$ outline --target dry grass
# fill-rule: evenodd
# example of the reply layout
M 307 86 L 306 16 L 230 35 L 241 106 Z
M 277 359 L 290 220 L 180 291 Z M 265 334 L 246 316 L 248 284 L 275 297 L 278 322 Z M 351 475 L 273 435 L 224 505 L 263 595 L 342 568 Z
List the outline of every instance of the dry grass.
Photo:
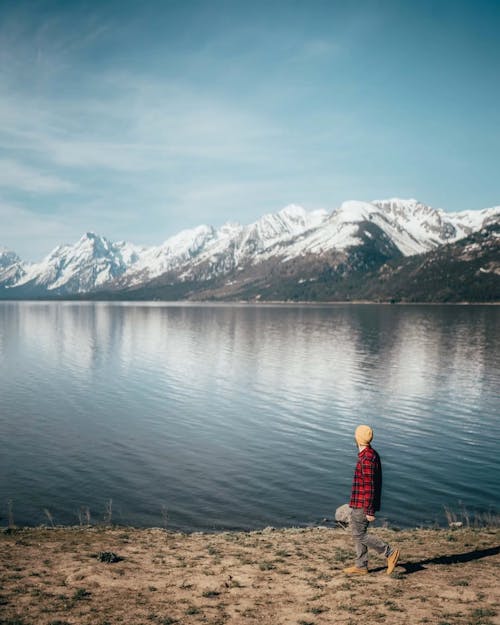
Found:
M 254 624 L 265 625 L 316 625 L 376 622 L 393 624 L 428 623 L 435 625 L 491 625 L 500 623 L 498 602 L 499 528 L 396 531 L 385 529 L 372 529 L 402 551 L 401 564 L 390 578 L 385 573 L 385 560 L 374 555 L 371 561 L 371 574 L 359 579 L 347 578 L 341 570 L 352 561 L 352 547 L 349 535 L 341 530 L 321 528 L 255 532 L 186 535 L 158 529 L 140 530 L 129 528 L 90 528 L 45 528 L 14 530 L 0 534 L 0 625 L 192 625 Z M 100 556 L 104 553 L 116 554 L 121 560 L 112 564 Z
M 492 511 L 480 513 L 478 512 L 471 512 L 462 504 L 457 511 L 446 506 L 444 508 L 445 515 L 447 522 L 450 527 L 460 527 L 480 529 L 486 527 L 500 527 L 500 516 Z

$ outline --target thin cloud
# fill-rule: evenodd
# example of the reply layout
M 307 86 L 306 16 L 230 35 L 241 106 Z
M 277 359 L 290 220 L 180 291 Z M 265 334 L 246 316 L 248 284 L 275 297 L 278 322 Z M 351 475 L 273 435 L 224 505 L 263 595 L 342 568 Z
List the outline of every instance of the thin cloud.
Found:
M 71 229 L 63 219 L 38 212 L 31 211 L 22 206 L 0 199 L 0 221 L 2 225 L 1 234 L 1 245 L 18 253 L 23 259 L 32 261 L 40 259 L 40 249 L 34 246 L 32 242 L 43 241 L 43 247 L 47 252 L 61 243 L 73 240 Z M 18 242 L 22 242 L 21 248 Z
M 198 159 L 247 163 L 265 160 L 269 152 L 266 148 L 270 140 L 278 138 L 282 131 L 260 116 L 245 111 L 229 103 L 183 87 L 164 86 L 154 81 L 146 81 L 137 76 L 130 75 L 115 82 L 115 97 L 99 98 L 97 94 L 107 88 L 105 81 L 97 82 L 94 93 L 77 101 L 42 99 L 33 104 L 21 95 L 5 97 L 0 107 L 1 116 L 6 122 L 0 132 L 0 146 L 7 150 L 21 150 L 65 167 L 88 168 L 106 168 L 122 172 L 156 170 L 167 164 L 175 164 L 180 159 Z
M 0 185 L 5 189 L 3 196 L 23 203 L 26 211 L 8 213 L 18 228 L 20 244 L 44 247 L 80 236 L 88 228 L 110 237 L 155 244 L 182 229 L 205 221 L 216 226 L 229 219 L 247 223 L 290 202 L 333 207 L 344 199 L 392 195 L 415 196 L 429 202 L 474 203 L 465 174 L 457 184 L 456 171 L 477 172 L 477 186 L 491 187 L 494 159 L 473 157 L 461 149 L 467 141 L 458 142 L 443 119 L 443 100 L 429 110 L 428 89 L 421 90 L 422 80 L 408 82 L 408 66 L 392 53 L 404 30 L 393 30 L 389 18 L 398 18 L 397 11 L 368 10 L 365 6 L 340 8 L 334 3 L 313 11 L 306 5 L 284 13 L 267 7 L 265 11 L 207 7 L 190 8 L 180 3 L 158 3 L 158 11 L 138 6 L 122 12 L 116 2 L 107 7 L 77 3 L 28 3 L 0 6 L 0 154 Z M 442 33 L 434 30 L 429 41 L 442 41 Z M 425 126 L 425 111 L 432 113 L 433 125 Z M 7 243 L 5 228 L 0 233 L 0 244 Z M 417 43 L 418 27 L 408 38 Z M 48 223 L 57 236 L 43 229 Z M 401 89 L 390 88 L 401 81 Z
M 24 192 L 44 194 L 67 193 L 74 191 L 76 189 L 76 185 L 59 177 L 42 172 L 30 166 L 8 159 L 0 159 L 0 187 L 13 189 Z

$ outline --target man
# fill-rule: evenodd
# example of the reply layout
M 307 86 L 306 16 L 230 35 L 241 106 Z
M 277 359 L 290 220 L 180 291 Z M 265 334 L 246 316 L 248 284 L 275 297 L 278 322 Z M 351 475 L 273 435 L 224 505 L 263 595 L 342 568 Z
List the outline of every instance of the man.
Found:
M 391 575 L 399 559 L 399 549 L 393 549 L 386 543 L 379 538 L 367 533 L 369 523 L 375 521 L 375 514 L 380 508 L 380 504 L 382 481 L 382 470 L 379 456 L 370 444 L 373 438 L 373 431 L 368 425 L 361 425 L 356 428 L 355 437 L 359 452 L 357 464 L 355 469 L 350 502 L 352 531 L 356 552 L 356 564 L 343 570 L 348 576 L 368 574 L 368 548 L 372 548 L 380 554 L 384 554 L 387 559 L 387 574 Z

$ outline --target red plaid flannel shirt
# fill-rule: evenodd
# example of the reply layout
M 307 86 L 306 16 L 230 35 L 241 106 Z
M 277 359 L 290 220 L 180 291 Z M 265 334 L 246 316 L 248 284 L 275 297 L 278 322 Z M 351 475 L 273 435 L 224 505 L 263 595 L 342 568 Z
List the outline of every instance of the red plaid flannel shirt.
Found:
M 358 459 L 354 474 L 350 503 L 350 508 L 363 508 L 367 515 L 374 516 L 375 512 L 380 509 L 380 502 L 382 479 L 381 463 L 377 452 L 369 446 L 358 453 Z

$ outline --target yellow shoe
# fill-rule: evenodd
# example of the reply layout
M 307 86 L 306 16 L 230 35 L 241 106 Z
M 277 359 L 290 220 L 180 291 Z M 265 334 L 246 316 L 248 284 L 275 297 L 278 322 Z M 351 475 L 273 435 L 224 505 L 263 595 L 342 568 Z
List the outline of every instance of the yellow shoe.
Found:
M 355 566 L 351 566 L 351 567 L 346 568 L 342 571 L 347 575 L 364 575 L 368 573 L 368 569 L 366 568 L 359 568 Z
M 399 559 L 400 553 L 399 549 L 395 549 L 387 558 L 387 575 L 390 575 L 394 570 L 396 566 Z

